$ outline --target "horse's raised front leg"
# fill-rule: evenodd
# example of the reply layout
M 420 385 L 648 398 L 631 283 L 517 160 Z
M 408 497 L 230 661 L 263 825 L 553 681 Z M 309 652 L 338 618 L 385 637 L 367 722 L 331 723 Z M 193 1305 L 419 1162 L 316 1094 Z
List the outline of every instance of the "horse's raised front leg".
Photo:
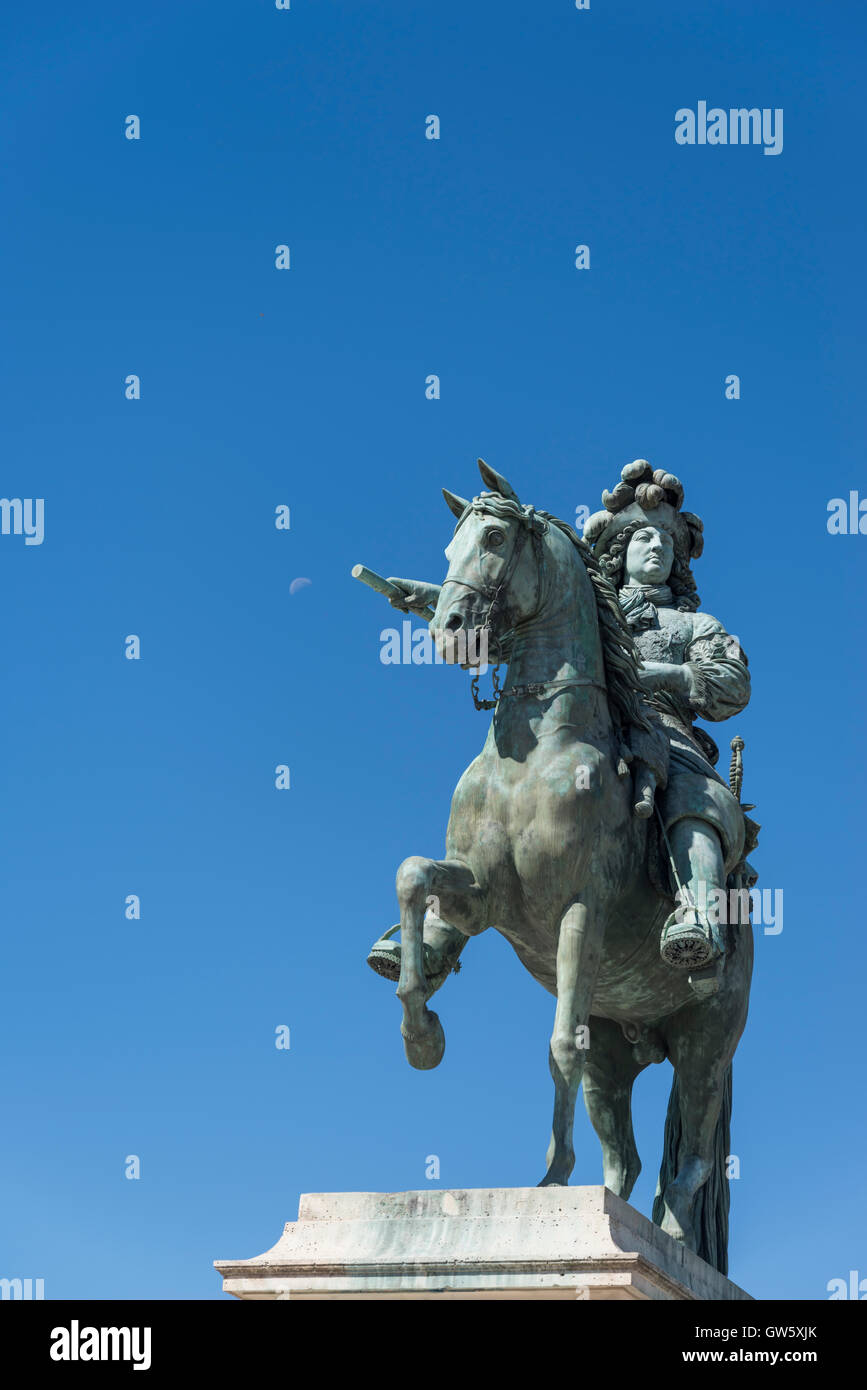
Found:
M 599 912 L 586 901 L 571 904 L 561 921 L 556 964 L 557 998 L 554 1027 L 549 1050 L 549 1064 L 555 1088 L 555 1101 L 552 1134 L 547 1156 L 547 1172 L 540 1185 L 566 1185 L 574 1166 L 573 1132 L 575 1105 L 588 1048 L 593 1045 L 590 1035 L 590 1013 L 601 951 L 603 925 Z
M 439 898 L 441 912 L 448 922 L 466 935 L 474 935 L 483 929 L 484 895 L 468 865 L 456 860 L 438 861 L 414 856 L 404 861 L 398 870 L 396 884 L 400 908 L 401 948 L 400 976 L 397 993 L 403 1007 L 402 1033 L 407 1060 L 417 1069 L 430 1069 L 438 1065 L 444 1053 L 445 1039 L 438 1015 L 426 1008 L 427 986 L 424 970 L 423 945 L 424 917 L 430 896 Z

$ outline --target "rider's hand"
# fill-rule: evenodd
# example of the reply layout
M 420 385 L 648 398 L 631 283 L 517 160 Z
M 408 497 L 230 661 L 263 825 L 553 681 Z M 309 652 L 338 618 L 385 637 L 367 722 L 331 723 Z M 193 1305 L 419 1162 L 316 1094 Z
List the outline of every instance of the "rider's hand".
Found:
M 397 599 L 389 599 L 390 605 L 402 612 L 419 612 L 429 605 L 435 608 L 439 596 L 440 586 L 418 581 L 409 580 L 390 576 L 387 582 L 400 590 L 405 597 L 403 602 Z
M 689 696 L 692 690 L 692 681 L 690 671 L 686 665 L 648 661 L 644 661 L 640 670 L 640 677 L 643 685 L 651 691 L 667 691 L 673 694 Z

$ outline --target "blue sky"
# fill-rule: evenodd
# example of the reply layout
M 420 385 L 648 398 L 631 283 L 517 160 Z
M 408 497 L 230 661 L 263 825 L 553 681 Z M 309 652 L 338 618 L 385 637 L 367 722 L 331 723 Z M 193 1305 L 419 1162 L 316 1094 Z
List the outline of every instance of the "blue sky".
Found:
M 381 664 L 379 635 L 392 610 L 348 576 L 352 564 L 438 581 L 453 523 L 438 491 L 478 492 L 477 455 L 508 475 L 524 499 L 570 519 L 637 456 L 680 475 L 708 538 L 695 572 L 704 606 L 741 637 L 754 677 L 749 710 L 714 733 L 746 738 L 744 794 L 761 822 L 760 886 L 784 890 L 784 932 L 758 938 L 751 1018 L 736 1059 L 731 1276 L 756 1296 L 823 1299 L 829 1279 L 866 1271 L 863 1095 L 864 537 L 827 534 L 828 500 L 867 487 L 864 468 L 863 11 L 857 5 L 591 3 L 350 3 L 295 0 L 287 13 L 264 1 L 72 7 L 52 1 L 3 11 L 3 495 L 45 499 L 45 543 L 0 535 L 5 631 L 2 870 L 5 917 L 0 1172 L 0 1275 L 45 1278 L 46 1297 L 222 1297 L 212 1259 L 254 1256 L 273 1244 L 304 1191 L 424 1188 L 426 1155 L 439 1155 L 443 1187 L 522 1186 L 541 1178 L 553 1098 L 546 1060 L 553 1005 L 493 932 L 470 944 L 463 973 L 438 996 L 449 1047 L 436 1073 L 414 1074 L 402 1058 L 397 1000 L 363 962 L 371 939 L 395 920 L 394 869 L 408 853 L 441 854 L 451 790 L 486 732 L 459 671 Z M 674 113 L 698 104 L 784 109 L 784 150 L 676 145 Z M 645 1167 L 632 1201 L 650 1213 L 670 1077 L 668 1065 L 647 1071 L 636 1086 L 636 1131 Z M 598 1141 L 579 1109 L 575 1184 L 601 1181 Z M 141 895 L 141 921 L 124 919 L 128 893 Z M 591 270 L 574 269 L 576 244 L 591 246 Z M 291 246 L 291 271 L 275 270 L 276 245 Z M 291 766 L 291 791 L 273 787 L 279 763 Z M 274 529 L 277 505 L 291 507 L 291 531 Z M 130 633 L 141 636 L 141 661 L 123 658 Z M 124 379 L 141 376 L 141 400 L 125 400 Z M 428 114 L 441 117 L 441 140 L 423 138 Z M 141 117 L 141 140 L 123 138 L 128 114 Z M 140 1155 L 141 1180 L 123 1177 L 128 1154 Z M 429 373 L 441 376 L 441 399 L 424 398 Z M 741 399 L 724 398 L 728 374 L 741 377 Z M 273 1046 L 279 1024 L 292 1030 L 288 1052 Z

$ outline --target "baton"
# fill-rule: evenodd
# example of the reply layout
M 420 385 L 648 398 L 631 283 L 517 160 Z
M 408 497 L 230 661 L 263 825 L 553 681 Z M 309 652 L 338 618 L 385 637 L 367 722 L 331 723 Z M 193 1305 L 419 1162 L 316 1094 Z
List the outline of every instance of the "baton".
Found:
M 365 584 L 376 592 L 389 599 L 395 599 L 401 601 L 407 608 L 405 592 L 387 580 L 361 564 L 356 564 L 351 571 L 351 575 Z M 429 605 L 421 609 L 408 609 L 426 621 L 431 622 L 434 616 L 434 611 Z

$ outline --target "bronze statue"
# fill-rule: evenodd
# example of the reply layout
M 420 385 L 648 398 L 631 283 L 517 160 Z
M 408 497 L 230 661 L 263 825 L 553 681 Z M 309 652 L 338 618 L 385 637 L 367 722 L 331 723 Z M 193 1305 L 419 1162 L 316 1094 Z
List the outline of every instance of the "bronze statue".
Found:
M 746 707 L 750 677 L 742 649 L 716 619 L 701 613 L 689 562 L 702 552 L 702 523 L 682 508 L 683 488 L 676 478 L 639 460 L 624 467 L 621 481 L 586 524 L 583 539 L 558 518 L 521 503 L 509 482 L 480 461 L 485 491 L 471 501 L 443 492 L 457 521 L 442 585 L 395 579 L 386 581 L 393 606 L 430 617 L 430 632 L 446 660 L 454 660 L 455 635 L 484 632 L 495 663 L 509 666 L 502 691 L 495 676 L 494 711 L 484 748 L 459 781 L 452 803 L 444 859 L 407 858 L 397 873 L 400 923 L 376 942 L 367 960 L 378 973 L 398 981 L 405 1052 L 413 1067 L 436 1067 L 444 1051 L 443 1027 L 426 1002 L 455 969 L 468 939 L 493 925 L 510 941 L 526 969 L 558 999 L 548 1060 L 555 1086 L 554 1122 L 543 1185 L 567 1183 L 574 1164 L 572 1129 L 578 1085 L 602 1145 L 606 1186 L 626 1199 L 640 1170 L 631 1123 L 631 1086 L 643 1067 L 668 1057 L 675 1070 L 654 1219 L 725 1273 L 728 1201 L 725 1173 L 731 1100 L 731 1061 L 746 1019 L 752 960 L 750 920 L 720 921 L 704 908 L 709 896 L 752 885 L 756 876 L 745 858 L 758 830 L 739 803 L 740 768 L 730 789 L 716 771 L 717 747 L 694 719 L 722 720 Z

